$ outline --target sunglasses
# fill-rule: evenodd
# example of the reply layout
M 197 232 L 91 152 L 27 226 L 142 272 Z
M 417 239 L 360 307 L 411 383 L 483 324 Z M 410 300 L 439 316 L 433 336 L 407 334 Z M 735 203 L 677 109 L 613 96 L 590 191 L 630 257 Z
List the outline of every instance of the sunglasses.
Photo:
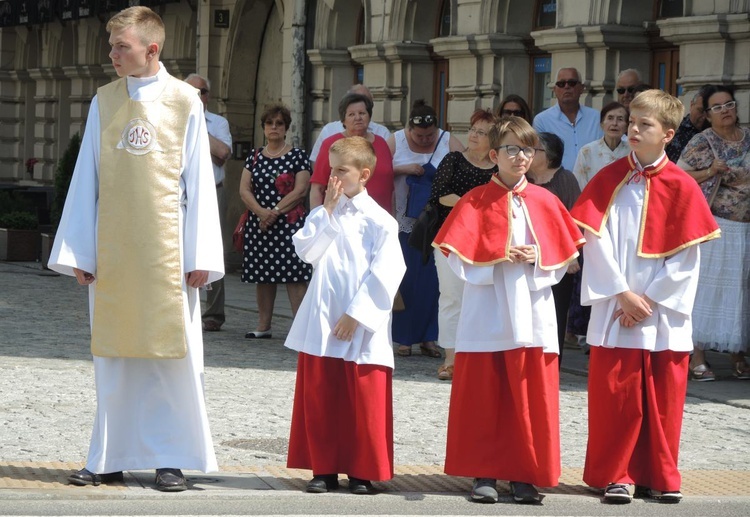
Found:
M 200 96 L 208 94 L 210 91 L 209 89 L 205 88 L 200 88 L 199 91 Z
M 428 126 L 433 124 L 437 121 L 435 117 L 431 115 L 427 115 L 423 116 L 414 116 L 410 118 L 410 123 L 419 126 Z
M 579 82 L 581 81 L 570 79 L 566 80 L 562 80 L 555 82 L 555 86 L 559 88 L 565 88 L 566 85 L 571 88 L 576 86 L 581 83 Z
M 631 94 L 635 93 L 638 89 L 639 88 L 635 87 L 630 86 L 632 87 L 622 88 L 616 88 L 617 93 L 621 95 L 624 94 L 627 90 L 627 93 Z
M 516 116 L 520 117 L 524 115 L 522 110 L 516 110 L 502 109 L 501 111 L 501 115 L 506 116 Z

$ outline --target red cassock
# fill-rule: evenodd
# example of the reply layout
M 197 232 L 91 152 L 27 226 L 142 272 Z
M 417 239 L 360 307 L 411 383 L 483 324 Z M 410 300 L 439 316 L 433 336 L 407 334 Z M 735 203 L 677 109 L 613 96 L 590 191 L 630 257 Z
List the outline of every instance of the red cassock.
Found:
M 647 350 L 591 346 L 588 391 L 589 401 L 589 435 L 583 480 L 592 487 L 604 487 L 611 483 L 635 484 L 662 491 L 680 490 L 681 477 L 677 467 L 680 436 L 687 383 L 689 353 L 669 350 L 654 353 Z M 600 236 L 618 192 L 628 181 L 645 181 L 645 194 L 636 252 L 639 257 L 657 259 L 670 256 L 688 247 L 719 237 L 720 230 L 695 180 L 663 156 L 654 166 L 634 175 L 637 169 L 633 153 L 604 168 L 591 179 L 571 211 L 579 225 Z
M 313 470 L 314 475 L 340 473 L 366 480 L 383 481 L 393 478 L 392 368 L 373 364 L 359 364 L 337 358 L 321 357 L 299 352 L 287 467 Z
M 558 355 L 551 353 L 544 354 L 541 347 L 529 348 L 522 347 L 501 352 L 486 352 L 456 353 L 448 424 L 445 472 L 450 475 L 470 477 L 483 477 L 502 480 L 524 482 L 545 487 L 557 486 L 561 471 L 559 413 L 559 380 Z
M 449 414 L 445 472 L 451 475 L 488 478 L 529 483 L 540 486 L 557 486 L 560 474 L 559 385 L 558 356 L 553 353 L 545 353 L 541 347 L 525 347 L 493 352 L 463 352 L 457 348 Z M 545 189 L 528 183 L 524 177 L 513 189 L 508 189 L 496 176 L 490 182 L 469 192 L 457 203 L 433 242 L 444 254 L 454 253 L 467 263 L 477 265 L 491 265 L 509 261 L 514 218 L 513 203 L 519 203 L 533 242 L 537 247 L 537 267 L 544 270 L 553 270 L 563 267 L 576 258 L 584 239 L 576 224 L 558 198 Z
M 611 348 L 592 346 L 590 350 L 589 380 L 588 384 L 589 434 L 583 479 L 589 486 L 602 488 L 611 483 L 635 484 L 662 491 L 678 491 L 681 486 L 681 476 L 678 470 L 679 446 L 688 375 L 689 352 L 670 351 L 653 352 L 637 349 Z
M 631 176 L 637 167 L 632 153 L 605 167 L 590 180 L 571 210 L 571 214 L 578 224 L 598 236 L 606 223 L 611 208 L 618 191 L 629 181 L 645 181 L 645 196 L 637 251 L 638 257 L 655 258 L 669 256 L 689 246 L 720 237 L 720 230 L 696 181 L 667 158 L 666 154 L 652 167 L 647 167 L 640 177 L 631 180 Z

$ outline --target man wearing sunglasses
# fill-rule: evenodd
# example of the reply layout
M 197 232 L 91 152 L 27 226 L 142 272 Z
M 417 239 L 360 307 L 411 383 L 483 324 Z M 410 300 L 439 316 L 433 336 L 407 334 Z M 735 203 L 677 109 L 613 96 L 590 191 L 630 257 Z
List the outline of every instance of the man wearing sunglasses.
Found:
M 618 102 L 624 106 L 629 110 L 630 103 L 638 92 L 642 90 L 638 89 L 643 83 L 640 72 L 636 69 L 627 69 L 620 72 L 617 79 L 615 91 L 617 92 L 618 98 Z
M 557 104 L 541 112 L 534 118 L 533 127 L 538 132 L 550 132 L 558 135 L 564 141 L 564 150 L 562 162 L 562 166 L 569 170 L 573 169 L 580 148 L 593 141 L 600 139 L 603 135 L 600 124 L 600 116 L 598 111 L 580 104 L 579 100 L 584 88 L 580 74 L 576 68 L 561 68 L 557 74 L 553 89 Z

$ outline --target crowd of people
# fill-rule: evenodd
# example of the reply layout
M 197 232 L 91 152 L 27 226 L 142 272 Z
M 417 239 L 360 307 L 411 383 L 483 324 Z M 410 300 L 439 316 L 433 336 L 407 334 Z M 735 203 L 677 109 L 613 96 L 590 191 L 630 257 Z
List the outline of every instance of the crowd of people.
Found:
M 339 120 L 325 126 L 310 155 L 285 141 L 293 119 L 286 105 L 271 104 L 259 115 L 265 143 L 247 154 L 239 194 L 248 212 L 242 231 L 242 281 L 257 285 L 258 323 L 246 339 L 272 338 L 272 316 L 278 284 L 285 284 L 295 318 L 284 345 L 299 353 L 288 456 L 289 467 L 313 470 L 306 490 L 317 494 L 337 489 L 342 472 L 353 494 L 373 494 L 373 482 L 393 477 L 392 374 L 396 357 L 409 358 L 416 343 L 422 355 L 443 360 L 436 373 L 439 380 L 452 381 L 445 472 L 474 478 L 471 499 L 486 503 L 497 502 L 496 480 L 508 480 L 516 503 L 540 503 L 537 486 L 556 486 L 560 474 L 559 371 L 567 332 L 590 354 L 588 443 L 583 481 L 602 490 L 605 503 L 628 503 L 636 495 L 674 504 L 682 498 L 677 460 L 687 380 L 715 381 L 704 351 L 727 351 L 736 379 L 750 379 L 745 355 L 748 339 L 750 129 L 740 127 L 732 88 L 707 84 L 692 98 L 687 115 L 676 98 L 643 84 L 638 70 L 623 70 L 616 80 L 617 99 L 598 112 L 579 102 L 586 85 L 575 67 L 559 69 L 552 87 L 557 103 L 534 116 L 522 96 L 508 94 L 494 112 L 480 109 L 471 114 L 466 144 L 439 126 L 437 112 L 423 100 L 415 100 L 403 128 L 393 133 L 372 121 L 373 101 L 368 88 L 357 84 L 339 101 Z M 202 393 L 203 355 L 201 330 L 219 331 L 224 322 L 220 220 L 225 164 L 232 148 L 226 119 L 207 111 L 211 82 L 195 73 L 182 82 L 170 76 L 159 59 L 165 29 L 161 19 L 147 7 L 131 7 L 108 22 L 113 66 L 121 79 L 100 89 L 95 99 L 49 266 L 90 288 L 92 338 L 98 405 L 86 467 L 70 476 L 72 485 L 96 485 L 122 479 L 123 470 L 156 468 L 155 487 L 166 492 L 188 489 L 181 469 L 217 470 Z M 412 248 L 409 236 L 433 213 L 434 251 Z M 211 289 L 202 316 L 197 288 Z

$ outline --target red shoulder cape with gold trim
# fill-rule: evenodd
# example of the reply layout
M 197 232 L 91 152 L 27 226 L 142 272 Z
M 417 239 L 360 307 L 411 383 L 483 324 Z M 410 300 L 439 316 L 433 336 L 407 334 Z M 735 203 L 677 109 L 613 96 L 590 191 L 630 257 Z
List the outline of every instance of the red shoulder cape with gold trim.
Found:
M 669 256 L 689 246 L 720 237 L 720 230 L 696 181 L 664 156 L 653 168 L 643 173 L 646 184 L 643 212 L 639 233 L 637 254 L 642 257 L 653 258 Z M 578 224 L 598 236 L 606 223 L 615 197 L 636 168 L 633 153 L 605 167 L 591 179 L 571 210 L 571 214 Z
M 512 234 L 511 227 L 513 223 L 511 200 L 513 196 L 519 196 L 525 218 L 537 247 L 538 256 L 537 263 L 541 269 L 552 270 L 562 267 L 578 256 L 578 248 L 586 242 L 575 222 L 557 197 L 545 189 L 528 183 L 525 178 L 513 190 L 509 189 L 494 176 L 487 184 L 475 188 L 463 196 L 455 206 L 438 233 L 432 244 L 446 254 L 453 251 L 465 262 L 478 265 L 489 265 L 510 260 L 509 249 Z

